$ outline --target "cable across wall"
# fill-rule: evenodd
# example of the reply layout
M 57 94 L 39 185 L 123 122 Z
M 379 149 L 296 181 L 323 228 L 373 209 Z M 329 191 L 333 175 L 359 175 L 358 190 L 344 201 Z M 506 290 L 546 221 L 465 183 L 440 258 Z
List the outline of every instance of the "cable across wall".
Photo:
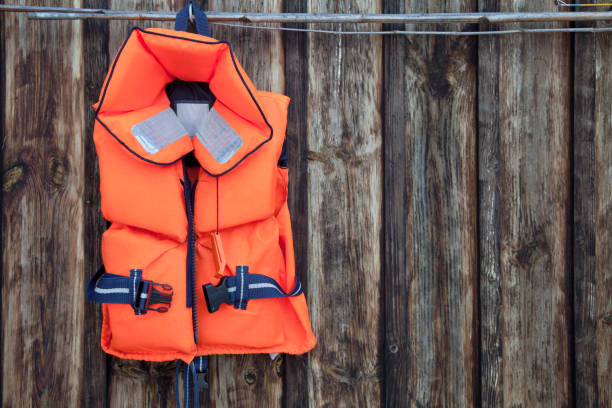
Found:
M 317 33 L 335 35 L 440 35 L 461 36 L 500 35 L 533 33 L 587 32 L 587 33 L 610 32 L 612 27 L 550 27 L 548 23 L 599 22 L 612 22 L 612 11 L 564 12 L 499 12 L 453 13 L 373 14 L 294 13 L 259 13 L 206 11 L 210 24 L 259 30 L 291 31 Z M 174 21 L 176 12 L 95 9 L 8 5 L 0 5 L 0 12 L 25 12 L 30 20 L 123 20 L 146 21 Z M 342 24 L 396 24 L 394 28 L 375 30 L 342 30 Z M 443 30 L 419 29 L 415 27 L 433 24 L 455 24 L 464 25 L 463 29 Z M 306 27 L 307 24 L 336 24 L 341 27 L 337 29 Z M 543 27 L 519 27 L 516 23 L 532 23 L 547 24 Z M 396 29 L 399 24 L 410 24 L 412 29 Z M 510 28 L 498 28 L 504 24 L 515 24 Z

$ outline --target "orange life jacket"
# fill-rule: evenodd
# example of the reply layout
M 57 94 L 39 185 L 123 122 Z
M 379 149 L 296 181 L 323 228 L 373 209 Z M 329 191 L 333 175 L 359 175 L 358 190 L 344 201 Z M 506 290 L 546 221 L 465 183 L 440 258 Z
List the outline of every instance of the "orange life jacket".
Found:
M 189 364 L 197 356 L 244 353 L 305 353 L 315 346 L 304 295 L 296 278 L 291 227 L 287 201 L 288 171 L 282 157 L 289 97 L 256 90 L 236 58 L 229 43 L 193 33 L 158 28 L 146 29 L 134 28 L 120 48 L 105 79 L 99 101 L 93 106 L 96 111 L 94 138 L 99 160 L 102 213 L 112 224 L 102 236 L 103 268 L 88 284 L 88 298 L 103 303 L 102 347 L 106 352 L 122 358 L 156 361 L 179 359 Z

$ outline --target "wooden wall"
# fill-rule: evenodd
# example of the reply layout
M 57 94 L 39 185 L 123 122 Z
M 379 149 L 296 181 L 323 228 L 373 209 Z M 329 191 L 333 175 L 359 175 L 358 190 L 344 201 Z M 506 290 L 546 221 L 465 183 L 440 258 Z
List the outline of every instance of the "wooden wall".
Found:
M 213 26 L 213 37 L 231 41 L 239 59 L 258 88 L 284 93 L 292 98 L 289 114 L 290 197 L 299 275 L 305 288 L 318 345 L 308 356 L 282 356 L 272 364 L 266 355 L 212 357 L 211 392 L 200 405 L 276 407 L 365 406 L 612 407 L 612 34 L 556 34 L 495 37 L 341 36 L 243 29 Z M 91 137 L 93 122 L 92 109 L 108 66 L 133 22 L 28 21 L 24 14 L 5 14 L 1 20 L 1 96 L 2 161 L 1 398 L 3 407 L 174 407 L 174 363 L 152 364 L 106 357 L 99 347 L 100 309 L 84 299 L 84 284 L 100 263 L 100 236 L 106 225 L 100 214 L 96 156 Z M 211 0 L 201 3 L 203 9 L 257 11 L 380 13 L 481 11 L 553 11 L 553 1 L 483 0 L 368 1 L 364 0 L 263 0 L 256 2 Z M 178 11 L 184 0 L 57 0 L 56 6 Z M 344 30 L 381 28 L 344 25 Z M 27 4 L 50 5 L 45 1 L 30 0 Z

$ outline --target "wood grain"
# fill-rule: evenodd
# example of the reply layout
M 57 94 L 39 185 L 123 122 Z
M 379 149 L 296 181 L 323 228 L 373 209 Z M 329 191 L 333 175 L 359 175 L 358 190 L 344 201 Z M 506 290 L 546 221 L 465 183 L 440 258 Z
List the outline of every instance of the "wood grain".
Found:
M 97 155 L 93 141 L 94 112 L 91 107 L 97 100 L 109 63 L 107 48 L 109 34 L 107 21 L 87 20 L 83 23 L 83 46 L 84 106 L 85 134 L 84 157 L 84 167 L 83 172 L 85 180 L 83 200 L 85 209 L 84 218 L 85 263 L 84 278 L 88 280 L 102 263 L 101 254 L 101 236 L 106 228 L 106 222 L 102 216 L 100 208 L 100 193 Z M 82 380 L 83 387 L 82 406 L 94 408 L 106 408 L 108 385 L 107 357 L 100 346 L 100 340 L 102 321 L 102 313 L 100 305 L 89 301 L 83 296 L 85 316 L 84 325 L 84 368 Z M 84 0 L 83 7 L 94 8 L 107 8 L 107 0 Z
M 291 215 L 296 269 L 296 273 L 303 287 L 307 302 L 309 301 L 310 287 L 308 272 L 309 268 L 308 253 L 308 173 L 307 168 L 308 136 L 308 126 L 304 118 L 308 108 L 308 35 L 305 33 L 285 31 L 283 35 L 283 41 L 285 57 L 285 92 L 291 99 L 288 110 L 288 119 L 286 137 L 289 171 L 289 180 L 288 203 Z M 283 390 L 283 407 L 300 407 L 305 405 L 308 400 L 308 393 L 304 391 L 308 389 L 309 354 L 295 356 L 286 353 L 285 357 Z M 307 8 L 307 0 L 283 2 L 284 12 L 305 12 Z M 287 26 L 298 28 L 306 28 L 305 24 Z
M 592 35 L 576 34 L 574 38 L 574 76 L 573 99 L 574 109 L 573 168 L 573 262 L 574 359 L 575 402 L 578 407 L 597 407 L 597 380 L 596 301 L 596 292 L 595 209 L 596 198 L 595 193 L 595 102 L 596 80 L 595 76 L 596 66 L 596 37 Z M 593 23 L 576 23 L 579 27 L 593 26 Z
M 319 342 L 309 356 L 308 389 L 308 406 L 378 406 L 381 400 L 382 358 L 380 353 L 382 328 L 381 290 L 382 178 L 382 124 L 381 119 L 382 97 L 382 40 L 378 37 L 343 37 L 309 34 L 308 53 L 308 94 L 306 119 L 308 126 L 308 211 L 309 307 L 312 325 Z M 356 0 L 339 2 L 311 1 L 308 5 L 308 12 L 344 12 L 375 13 L 381 11 L 381 7 L 368 1 Z M 353 30 L 356 26 L 342 25 L 343 30 Z M 379 26 L 363 26 L 359 28 L 375 29 Z
M 592 320 L 595 324 L 594 352 L 597 380 L 593 387 L 595 394 L 595 402 L 598 407 L 612 407 L 612 272 L 611 268 L 612 262 L 612 146 L 609 139 L 612 134 L 612 111 L 610 104 L 612 97 L 612 69 L 609 64 L 612 59 L 612 34 L 596 35 L 595 52 L 596 57 L 594 114 L 595 134 L 595 195 L 596 199 L 595 208 L 595 272 L 594 276 L 593 307 L 591 311 Z
M 211 371 L 213 375 L 210 397 L 213 406 L 220 407 L 275 407 L 281 405 L 282 393 L 283 354 L 272 362 L 268 354 L 257 354 L 255 355 L 228 355 L 216 356 L 212 361 Z
M 499 232 L 500 224 L 500 190 L 501 186 L 500 171 L 500 106 L 498 81 L 500 72 L 500 39 L 496 36 L 487 36 L 478 39 L 478 200 L 479 212 L 478 216 L 479 252 L 479 297 L 480 361 L 479 365 L 480 379 L 480 403 L 485 407 L 500 407 L 503 403 L 502 380 L 502 347 L 503 339 L 501 335 L 502 321 L 502 285 Z M 480 0 L 479 11 L 489 12 L 498 10 L 500 0 Z M 482 25 L 481 30 L 491 30 L 499 28 L 492 25 Z
M 175 379 L 175 366 L 176 362 L 152 363 L 141 361 L 121 359 L 110 356 L 111 361 L 108 397 L 110 408 L 156 407 L 163 408 L 176 406 L 174 389 Z
M 5 92 L 2 156 L 3 169 L 2 236 L 2 407 L 77 406 L 82 402 L 84 365 L 84 253 L 84 211 L 82 198 L 84 189 L 84 113 L 81 24 L 77 22 L 28 22 L 26 14 L 4 14 L 3 34 L 6 68 L 3 79 Z M 57 6 L 79 7 L 81 2 L 57 2 Z M 44 2 L 31 1 L 31 5 L 44 5 Z
M 569 350 L 571 288 L 569 278 L 570 149 L 570 36 L 562 34 L 556 35 L 524 35 L 501 38 L 489 65 L 479 72 L 481 78 L 497 75 L 497 87 L 481 87 L 482 99 L 491 101 L 490 109 L 499 111 L 498 126 L 480 126 L 486 151 L 499 152 L 498 199 L 480 201 L 482 212 L 499 215 L 490 218 L 489 233 L 481 238 L 494 240 L 499 247 L 499 276 L 496 270 L 496 257 L 491 257 L 491 264 L 481 262 L 481 282 L 491 273 L 495 280 L 501 275 L 501 320 L 498 340 L 494 340 L 494 333 L 487 332 L 489 344 L 501 344 L 502 360 L 490 365 L 482 389 L 501 388 L 502 395 L 493 395 L 493 401 L 503 401 L 504 406 L 533 406 L 545 404 L 558 407 L 572 405 Z M 501 11 L 552 11 L 554 4 L 517 2 L 500 3 Z M 492 290 L 487 303 L 498 303 L 498 295 Z M 493 224 L 498 216 L 499 226 Z
M 285 78 L 284 73 L 284 52 L 281 33 L 277 31 L 263 30 L 257 30 L 212 24 L 211 29 L 213 37 L 219 40 L 229 41 L 237 58 L 258 89 L 273 92 L 284 93 Z M 208 0 L 209 9 L 217 11 L 273 12 L 282 12 L 282 0 L 263 0 L 256 2 L 246 2 L 238 0 Z M 278 26 L 278 24 L 268 24 L 264 26 Z
M 162 27 L 172 29 L 174 28 L 174 22 L 146 21 L 112 20 L 109 24 L 110 37 L 108 43 L 108 51 L 112 62 L 118 50 L 129 33 L 132 27 L 137 26 L 141 28 L 158 27 Z M 184 7 L 186 0 L 107 0 L 109 9 L 122 10 L 164 11 L 172 11 L 177 12 Z
M 404 36 L 383 37 L 384 79 L 384 144 L 383 160 L 384 226 L 384 299 L 385 333 L 384 356 L 385 378 L 384 401 L 386 407 L 401 407 L 416 402 L 409 395 L 411 386 L 408 376 L 409 366 L 413 363 L 409 358 L 409 320 L 406 294 L 409 287 L 406 260 L 408 206 L 406 205 L 408 180 L 412 177 L 407 170 L 407 142 L 405 97 L 407 92 L 406 69 L 408 38 Z M 384 13 L 404 13 L 406 9 L 403 0 L 385 2 Z M 404 30 L 404 25 L 384 25 L 389 30 Z
M 399 378 L 397 382 L 388 383 L 386 401 L 402 406 L 470 406 L 476 403 L 478 349 L 477 318 L 476 125 L 476 42 L 469 38 L 407 37 L 404 45 L 400 39 L 392 40 L 406 52 L 403 60 L 394 61 L 398 54 L 390 50 L 391 68 L 388 87 L 401 88 L 386 93 L 388 110 L 385 150 L 385 185 L 386 307 L 387 344 L 385 365 L 388 378 Z M 468 2 L 449 3 L 430 1 L 426 3 L 407 2 L 404 7 L 409 13 L 430 12 L 474 11 L 475 4 Z M 404 67 L 402 72 L 392 64 Z
M 612 35 L 576 35 L 574 41 L 574 164 L 573 168 L 574 222 L 573 260 L 574 264 L 574 320 L 575 402 L 578 407 L 603 407 L 612 405 L 611 383 L 612 351 L 610 346 L 612 314 L 612 275 L 610 271 L 610 227 L 611 219 L 609 214 L 610 176 L 610 163 L 612 151 L 609 147 L 609 137 L 612 133 L 610 104 L 604 102 L 611 97 L 612 71 L 607 66 L 612 55 L 609 51 L 612 41 Z

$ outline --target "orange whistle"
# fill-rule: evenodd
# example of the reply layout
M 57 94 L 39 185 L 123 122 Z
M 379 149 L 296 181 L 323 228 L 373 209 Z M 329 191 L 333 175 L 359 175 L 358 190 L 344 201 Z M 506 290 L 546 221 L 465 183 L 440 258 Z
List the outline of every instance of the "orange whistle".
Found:
M 227 265 L 225 256 L 220 235 L 216 233 L 211 233 L 211 249 L 213 253 L 213 257 L 215 265 L 216 271 L 217 276 L 229 276 L 226 272 L 226 265 Z

